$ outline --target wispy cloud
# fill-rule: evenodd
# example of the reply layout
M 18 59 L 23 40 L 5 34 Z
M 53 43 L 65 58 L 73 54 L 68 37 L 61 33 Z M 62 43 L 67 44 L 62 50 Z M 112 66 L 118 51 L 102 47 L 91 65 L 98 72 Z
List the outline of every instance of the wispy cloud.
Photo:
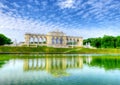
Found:
M 58 7 L 59 5 L 61 9 L 68 8 L 74 8 L 75 0 L 60 0 L 58 3 Z
M 3 4 L 3 3 L 0 2 L 0 9 L 8 9 L 8 6 Z
M 13 6 L 17 8 L 19 8 L 21 6 L 19 5 L 18 4 L 14 2 L 15 3 L 12 3 Z
M 59 22 L 58 24 L 43 22 L 36 21 L 32 19 L 31 19 L 15 18 L 4 14 L 0 12 L 0 32 L 3 32 L 3 29 L 5 34 L 6 32 L 6 35 L 10 36 L 10 38 L 14 39 L 12 40 L 17 39 L 19 41 L 24 41 L 24 35 L 26 32 L 33 33 L 39 33 L 43 34 L 42 33 L 46 34 L 47 32 L 52 31 L 56 29 L 60 29 L 60 31 L 62 31 L 66 33 L 68 34 L 66 35 L 77 36 L 83 36 L 84 38 L 93 37 L 98 37 L 102 36 L 106 34 L 111 35 L 116 35 L 118 34 L 117 30 L 116 32 L 112 29 L 115 27 L 107 29 L 105 28 L 100 29 L 98 28 L 88 28 L 91 30 L 89 30 L 86 28 L 73 28 L 69 29 L 66 27 L 62 27 L 61 25 L 61 28 Z M 9 31 L 4 31 L 7 30 Z M 18 38 L 19 36 L 19 40 Z
M 42 33 L 40 34 L 44 33 L 44 34 L 50 31 L 52 31 L 59 28 L 60 30 L 61 28 L 60 29 L 59 24 L 55 24 L 48 22 L 47 21 L 43 22 L 36 20 L 31 19 L 33 18 L 27 18 L 17 17 L 13 17 L 11 16 L 11 12 L 10 12 L 6 14 L 3 13 L 1 9 L 0 12 L 0 32 L 7 33 L 6 35 L 10 36 L 10 38 L 15 39 L 17 39 L 19 36 L 19 39 L 23 41 L 24 37 L 24 34 L 27 33 Z M 9 33 L 12 32 L 14 33 Z M 16 34 L 17 36 L 14 35 Z
M 22 3 L 15 2 L 12 3 L 8 2 L 7 3 L 7 4 L 0 2 L 0 32 L 8 34 L 13 39 L 20 37 L 22 37 L 21 41 L 22 39 L 23 41 L 24 35 L 26 32 L 39 33 L 46 33 L 53 30 L 58 29 L 59 29 L 62 31 L 63 31 L 69 35 L 83 36 L 84 38 L 91 37 L 97 37 L 102 36 L 106 34 L 111 35 L 118 35 L 119 33 L 119 29 L 120 25 L 117 25 L 120 24 L 120 7 L 119 0 L 85 0 L 87 1 L 81 0 L 58 0 L 54 3 L 51 3 L 46 0 L 41 0 L 43 1 L 37 0 L 26 0 L 26 2 L 18 1 L 21 2 Z M 113 30 L 116 28 L 118 31 Z M 114 27 L 110 27 L 113 25 L 114 25 Z M 15 32 L 16 34 L 18 36 L 15 36 Z M 55 0 L 51 0 L 49 1 L 53 1 Z M 10 31 L 11 33 L 11 34 L 9 33 Z M 114 23 L 115 23 L 117 24 L 113 24 Z

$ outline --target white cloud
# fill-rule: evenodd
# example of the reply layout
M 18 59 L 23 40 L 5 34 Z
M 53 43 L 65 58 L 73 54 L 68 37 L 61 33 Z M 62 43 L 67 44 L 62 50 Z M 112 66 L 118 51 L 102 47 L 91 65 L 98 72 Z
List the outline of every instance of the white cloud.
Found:
M 19 8 L 21 6 L 19 5 L 18 4 L 14 2 L 15 3 L 12 3 L 13 6 L 17 8 Z
M 96 37 L 100 37 L 106 34 L 109 35 L 116 35 L 120 33 L 118 31 L 114 31 L 114 29 L 113 28 L 115 27 L 110 27 L 112 28 L 105 27 L 101 29 L 102 28 L 88 28 L 90 29 L 86 28 L 88 29 L 81 27 L 83 28 L 72 28 L 62 27 L 62 24 L 58 23 L 52 23 L 45 21 L 47 22 L 41 22 L 36 20 L 36 21 L 32 19 L 22 18 L 15 18 L 8 15 L 4 14 L 0 11 L 0 33 L 3 33 L 10 37 L 13 41 L 16 39 L 18 40 L 16 41 L 24 41 L 24 35 L 26 32 L 33 33 L 38 33 L 42 34 L 42 33 L 46 34 L 47 32 L 52 31 L 56 29 L 60 29 L 60 31 L 62 31 L 66 33 L 67 35 L 74 36 L 82 36 L 83 38 Z M 107 28 L 108 28 L 109 29 L 105 29 Z
M 42 21 L 34 20 L 28 17 L 24 17 L 23 15 L 23 19 L 20 15 L 18 16 L 19 15 L 15 15 L 20 13 L 18 12 L 22 12 L 20 14 L 21 14 L 25 11 L 20 10 L 20 11 L 18 11 L 14 9 L 9 9 L 10 12 L 4 13 L 3 14 L 2 9 L 0 9 L 0 32 L 3 33 L 4 33 L 14 40 L 15 39 L 19 39 L 17 40 L 22 41 L 24 40 L 24 36 L 25 32 L 36 33 L 46 33 L 53 30 L 58 29 L 59 29 L 64 32 L 68 34 L 66 35 L 83 36 L 84 38 L 93 37 L 99 37 L 105 35 L 105 34 L 110 35 L 119 35 L 119 31 L 117 31 L 111 30 L 115 27 L 109 28 L 110 27 L 92 28 L 90 30 L 88 26 L 86 30 L 82 25 L 81 28 L 71 28 L 75 26 L 71 26 L 73 24 L 66 24 L 69 25 L 68 27 L 66 26 L 67 27 L 63 26 L 66 25 L 63 23 L 58 23 L 60 22 L 53 23 L 49 21 L 50 20 L 44 22 Z M 85 9 L 84 7 L 88 4 L 92 6 L 92 7 L 87 10 L 81 10 L 76 13 L 76 14 L 71 15 L 70 16 L 68 12 L 63 10 L 63 14 L 66 16 L 63 16 L 64 18 L 65 19 L 71 22 L 71 21 L 74 22 L 71 17 L 78 15 L 80 15 L 80 17 L 82 17 L 88 20 L 89 23 L 90 17 L 88 16 L 94 16 L 95 19 L 100 20 L 104 19 L 105 17 L 104 15 L 105 13 L 110 15 L 112 19 L 113 14 L 114 15 L 116 14 L 114 13 L 109 14 L 109 9 L 114 9 L 115 6 L 118 10 L 119 5 L 117 4 L 110 5 L 104 8 L 104 7 L 105 4 L 101 2 L 100 3 L 98 1 L 96 5 L 96 0 L 89 0 L 90 2 L 83 3 L 83 5 L 79 4 L 83 1 L 82 0 L 77 3 L 77 0 L 60 0 L 58 3 L 61 9 L 70 8 L 81 9 Z M 21 9 L 25 10 L 23 9 L 26 7 L 29 9 L 27 10 L 31 10 L 32 7 L 33 9 L 33 5 L 27 4 L 26 6 L 22 6 Z M 48 17 L 52 18 L 56 18 L 56 21 L 60 21 L 61 18 L 57 17 L 55 17 L 56 15 L 54 14 Z M 0 8 L 3 8 L 8 9 L 8 7 L 0 2 Z M 43 7 L 46 7 L 48 3 L 49 2 L 42 2 Z M 45 8 L 41 9 L 36 9 L 31 11 L 34 12 L 35 10 L 37 11 L 42 10 Z M 19 7 L 19 5 L 14 3 L 12 4 L 16 7 Z M 116 20 L 120 20 L 119 16 L 115 16 Z M 42 20 L 44 16 L 46 19 L 46 15 L 42 15 Z M 112 0 L 109 0 L 109 3 L 106 4 L 110 4 Z M 78 21 L 76 24 L 80 24 Z M 17 13 L 15 14 L 12 13 L 15 12 Z M 39 4 L 37 1 L 36 4 Z M 28 13 L 29 15 L 29 11 L 27 11 Z M 110 29 L 105 29 L 108 28 Z M 60 16 L 62 16 L 61 14 Z
M 68 8 L 74 8 L 75 0 L 62 0 L 58 2 L 58 7 L 59 5 L 61 9 Z
M 44 22 L 31 19 L 32 18 L 26 18 L 16 17 L 12 17 L 11 14 L 7 13 L 7 14 L 2 13 L 2 10 L 0 10 L 0 33 L 3 33 L 10 37 L 12 40 L 17 39 L 19 41 L 24 41 L 24 35 L 26 32 L 29 33 L 40 33 L 40 34 L 49 32 L 50 31 L 57 29 L 63 29 L 59 27 L 59 24 L 54 24 L 47 21 Z
M 89 18 L 87 17 L 91 15 L 89 13 L 85 13 L 82 17 L 83 18 Z
M 34 8 L 29 4 L 27 4 L 28 9 Z
M 48 30 L 44 28 L 49 27 L 50 27 L 48 23 L 48 27 L 45 23 L 45 22 L 34 21 L 33 19 L 29 19 L 19 18 L 12 17 L 7 15 L 0 12 L 0 29 L 11 29 L 15 30 L 13 29 L 19 30 L 30 31 L 28 32 L 32 31 L 32 33 L 35 29 L 39 29 L 40 30 L 36 32 L 39 32 L 44 29 L 44 31 L 45 33 L 45 30 Z
M 0 8 L 8 9 L 8 6 L 3 4 L 3 3 L 0 2 Z

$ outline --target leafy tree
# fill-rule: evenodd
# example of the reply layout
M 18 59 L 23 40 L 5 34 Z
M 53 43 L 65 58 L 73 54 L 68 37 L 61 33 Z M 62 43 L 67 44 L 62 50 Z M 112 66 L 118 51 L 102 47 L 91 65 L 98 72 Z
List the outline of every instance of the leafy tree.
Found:
M 102 47 L 105 48 L 115 48 L 115 38 L 113 36 L 109 36 L 105 35 L 102 39 Z
M 117 36 L 116 39 L 116 47 L 119 48 L 120 48 L 120 36 Z
M 98 48 L 101 48 L 101 40 L 103 40 L 99 37 L 100 38 L 95 38 L 95 42 L 94 40 L 95 45 L 94 46 Z
M 9 44 L 13 43 L 11 41 L 11 39 L 10 39 L 4 35 L 2 34 L 0 34 L 0 45 Z
M 83 42 L 84 46 L 86 43 L 90 43 L 91 46 L 99 48 L 120 48 L 120 36 L 115 37 L 113 36 L 104 35 L 101 39 L 101 37 L 97 38 L 89 38 L 84 40 Z

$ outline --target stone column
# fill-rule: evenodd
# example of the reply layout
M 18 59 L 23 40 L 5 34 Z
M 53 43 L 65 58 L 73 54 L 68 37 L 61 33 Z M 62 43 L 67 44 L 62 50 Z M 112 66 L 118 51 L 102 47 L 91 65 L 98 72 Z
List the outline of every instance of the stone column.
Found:
M 57 39 L 56 41 L 57 37 L 54 37 L 54 45 L 57 44 Z
M 83 39 L 81 38 L 79 38 L 78 46 L 81 47 L 83 46 Z
M 52 44 L 52 36 L 51 35 L 47 35 L 46 37 L 47 39 L 46 44 L 47 42 L 47 46 L 51 46 Z
M 39 45 L 40 41 L 40 36 L 38 36 L 38 40 L 37 44 Z
M 25 43 L 28 47 L 30 43 L 30 35 L 26 34 L 25 35 Z
M 72 47 L 74 47 L 73 42 L 74 44 L 74 39 L 72 37 L 71 40 Z
M 33 41 L 32 41 L 34 45 L 35 43 L 35 37 L 33 35 L 32 39 L 33 37 Z
M 45 45 L 47 42 L 47 37 L 45 35 Z M 52 39 L 51 42 L 52 44 Z
M 44 39 L 42 35 L 41 37 L 41 47 L 43 44 Z
M 75 44 L 77 47 L 77 38 L 75 38 Z
M 63 36 L 62 40 L 62 44 L 63 46 L 67 46 L 67 43 L 66 36 Z

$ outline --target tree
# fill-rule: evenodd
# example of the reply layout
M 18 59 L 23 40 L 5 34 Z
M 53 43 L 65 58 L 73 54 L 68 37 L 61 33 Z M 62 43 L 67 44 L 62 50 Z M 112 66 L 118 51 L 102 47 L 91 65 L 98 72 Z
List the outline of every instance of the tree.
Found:
M 111 36 L 109 36 L 105 35 L 102 39 L 102 47 L 105 48 L 115 48 L 116 47 L 115 44 L 115 37 Z
M 116 47 L 119 48 L 120 48 L 120 36 L 117 36 L 116 39 Z
M 103 40 L 99 37 L 100 38 L 95 38 L 94 44 L 96 44 L 94 46 L 98 48 L 101 48 L 101 40 Z
M 10 38 L 9 38 L 2 34 L 0 34 L 0 45 L 9 44 L 11 44 L 12 43 Z
M 104 37 L 100 38 L 102 37 L 96 38 L 89 38 L 84 40 L 83 42 L 84 46 L 86 43 L 90 43 L 91 46 L 99 48 L 117 48 L 115 47 L 119 48 L 120 46 L 120 36 L 114 37 L 112 36 L 104 35 Z

